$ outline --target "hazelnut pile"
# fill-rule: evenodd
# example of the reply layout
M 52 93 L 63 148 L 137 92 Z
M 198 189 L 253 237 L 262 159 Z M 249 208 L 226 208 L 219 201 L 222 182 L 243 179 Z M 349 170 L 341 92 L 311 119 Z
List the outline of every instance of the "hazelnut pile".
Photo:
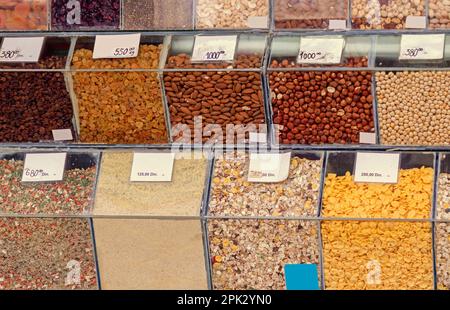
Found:
M 324 71 L 273 71 L 269 76 L 274 124 L 282 126 L 279 133 L 279 142 L 283 144 L 332 144 L 337 143 L 342 144 L 359 143 L 359 132 L 374 132 L 373 101 L 371 93 L 371 84 L 372 74 L 367 71 L 344 71 L 340 72 Z M 272 68 L 283 68 L 291 66 L 286 59 L 278 63 L 275 59 L 272 63 Z M 366 59 L 359 61 L 349 61 L 357 67 L 367 66 Z
M 450 145 L 450 71 L 421 71 L 419 72 L 376 72 L 378 109 L 381 143 L 388 145 Z
M 429 22 L 430 28 L 450 28 L 450 0 L 429 0 Z

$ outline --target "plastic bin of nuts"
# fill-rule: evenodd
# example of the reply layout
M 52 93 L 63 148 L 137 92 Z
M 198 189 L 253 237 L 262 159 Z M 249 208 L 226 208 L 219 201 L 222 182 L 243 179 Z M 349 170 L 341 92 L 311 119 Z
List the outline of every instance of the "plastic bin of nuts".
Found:
M 287 0 L 274 0 L 273 4 L 275 28 L 280 29 L 317 29 L 338 28 L 342 29 L 347 27 L 348 6 L 349 5 L 348 1 L 342 0 L 323 0 L 309 1 Z
M 249 132 L 267 132 L 264 103 L 264 94 L 262 80 L 262 63 L 266 42 L 266 36 L 255 34 L 239 34 L 234 59 L 231 63 L 223 61 L 215 62 L 191 62 L 195 36 L 173 36 L 164 73 L 164 86 L 170 115 L 171 137 L 174 142 L 202 144 L 200 143 L 232 144 L 230 143 L 244 144 L 249 143 Z
M 323 256 L 325 289 L 434 289 L 431 216 L 432 215 L 435 157 L 434 153 L 400 153 L 399 182 L 394 184 L 356 183 L 353 178 L 353 170 L 356 153 L 344 152 L 333 152 L 328 154 L 325 181 L 323 191 L 321 215 L 324 219 L 321 226 L 321 232 L 323 243 Z
M 80 141 L 84 143 L 133 144 L 164 144 L 168 143 L 165 111 L 162 98 L 159 67 L 164 37 L 156 36 L 143 36 L 141 40 L 138 56 L 134 58 L 114 59 L 93 59 L 94 37 L 81 37 L 77 39 L 75 50 L 71 61 L 72 65 L 72 74 L 69 80 L 72 91 L 71 95 L 76 109 L 76 119 L 79 126 Z
M 394 29 L 417 28 L 426 28 L 426 0 L 351 0 L 351 13 L 352 29 Z
M 318 222 L 314 220 L 318 214 L 321 173 L 323 155 L 319 153 L 306 153 L 292 152 L 288 179 L 278 183 L 253 183 L 248 181 L 249 154 L 242 152 L 226 153 L 222 156 L 216 156 L 213 171 L 207 216 L 207 229 L 212 279 L 212 288 L 217 289 L 285 289 L 284 268 L 285 264 L 316 264 L 320 275 Z
M 270 60 L 268 71 L 268 84 L 270 88 L 271 116 L 274 125 L 272 129 L 273 135 L 272 140 L 284 144 L 359 144 L 361 132 L 376 134 L 372 89 L 372 74 L 369 70 L 369 53 L 371 46 L 370 37 L 356 36 L 321 36 L 303 37 L 288 35 L 278 35 L 272 40 Z M 305 42 L 317 42 L 318 39 L 322 45 L 336 44 L 335 54 L 334 58 L 326 58 L 316 55 L 317 61 L 310 59 L 306 62 L 303 57 L 310 57 L 309 53 L 303 53 L 309 49 Z
M 0 143 L 21 142 L 49 142 L 54 140 L 53 130 L 67 129 L 72 132 L 72 137 L 76 139 L 73 109 L 65 79 L 65 70 L 70 42 L 69 38 L 47 37 L 44 41 L 38 62 L 10 62 L 0 61 Z
M 0 4 L 0 31 L 35 31 L 48 30 L 48 17 L 47 0 L 3 0 Z
M 51 0 L 51 29 L 54 30 L 109 30 L 119 30 L 121 17 L 121 0 L 107 0 L 99 1 L 79 0 L 75 1 L 71 0 Z
M 270 5 L 268 0 L 195 0 L 195 25 L 196 29 L 236 29 L 259 28 L 264 29 L 269 27 Z
M 96 217 L 94 223 L 102 287 L 106 289 L 206 289 L 208 285 L 205 264 L 202 229 L 200 215 L 209 165 L 206 157 L 200 152 L 174 153 L 173 170 L 170 181 L 147 182 L 130 180 L 133 163 L 133 152 L 103 152 L 96 194 L 94 213 Z M 172 156 L 168 150 L 150 152 L 159 156 Z M 183 257 L 185 261 L 181 263 L 178 257 Z M 161 165 L 161 158 L 157 164 Z
M 450 144 L 450 110 L 448 89 L 450 84 L 450 52 L 448 35 L 446 39 L 443 58 L 435 60 L 400 60 L 400 52 L 401 35 L 390 35 L 388 36 L 379 36 L 377 42 L 375 64 L 377 70 L 376 77 L 376 95 L 380 133 L 380 143 L 386 145 L 410 145 L 433 146 L 445 146 Z M 428 40 L 425 35 L 423 40 Z

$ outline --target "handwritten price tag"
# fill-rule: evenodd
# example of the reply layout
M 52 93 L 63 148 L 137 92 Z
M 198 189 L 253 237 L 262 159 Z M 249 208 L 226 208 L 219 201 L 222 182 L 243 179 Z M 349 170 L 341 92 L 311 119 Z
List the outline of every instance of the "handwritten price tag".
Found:
M 110 58 L 133 58 L 138 56 L 141 33 L 136 34 L 120 35 L 97 35 L 95 42 L 93 55 L 93 59 Z
M 22 182 L 42 182 L 59 181 L 63 180 L 64 173 L 67 153 L 33 153 L 31 154 L 26 154 L 25 158 L 24 169 L 22 176 Z
M 397 183 L 400 164 L 400 154 L 396 153 L 357 153 L 354 174 L 354 181 L 364 183 Z
M 341 61 L 343 49 L 346 41 L 342 38 L 307 38 L 305 37 L 301 39 L 299 54 L 297 60 L 298 64 L 339 64 Z
M 14 37 L 16 38 L 4 38 L 0 51 L 0 62 L 38 62 L 40 57 L 44 41 L 44 37 L 36 37 L 20 38 Z
M 175 153 L 134 153 L 133 161 L 130 179 L 131 182 L 170 182 L 172 179 L 172 174 L 175 156 Z
M 250 160 L 248 176 L 248 182 L 272 183 L 281 182 L 287 179 L 289 175 L 290 161 L 291 157 L 291 153 L 250 153 Z
M 202 62 L 233 61 L 234 59 L 237 43 L 237 35 L 231 35 L 229 36 L 196 36 L 195 39 L 193 51 L 191 58 L 192 62 Z
M 401 40 L 401 46 L 400 51 L 399 60 L 436 60 L 443 59 L 444 55 L 445 38 L 445 34 L 432 34 L 430 35 L 402 35 Z

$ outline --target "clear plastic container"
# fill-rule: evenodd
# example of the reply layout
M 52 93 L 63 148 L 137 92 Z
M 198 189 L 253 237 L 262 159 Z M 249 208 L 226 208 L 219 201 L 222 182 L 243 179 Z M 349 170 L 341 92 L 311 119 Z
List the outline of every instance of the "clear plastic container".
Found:
M 69 80 L 72 90 L 73 88 L 72 98 L 75 103 L 77 120 L 80 130 L 80 141 L 84 143 L 133 144 L 167 144 L 168 142 L 165 114 L 161 89 L 160 76 L 158 69 L 163 53 L 163 36 L 142 36 L 138 57 L 121 59 L 93 59 L 94 37 L 84 37 L 78 38 L 72 60 L 72 73 Z
M 50 0 L 51 12 L 51 30 L 62 30 L 66 31 L 71 30 L 120 30 L 121 10 L 121 0 L 104 0 L 100 1 L 82 0 Z
M 436 218 L 439 220 L 450 220 L 450 153 L 440 153 L 440 169 L 438 178 L 437 183 L 437 209 Z
M 325 173 L 325 181 L 323 191 L 321 215 L 326 218 L 389 219 L 431 219 L 433 202 L 435 158 L 434 153 L 401 153 L 398 183 L 392 184 L 357 183 L 353 180 L 357 152 L 329 152 L 327 160 L 327 167 Z
M 175 158 L 171 181 L 165 182 L 131 182 L 130 178 L 133 161 L 133 152 L 103 152 L 102 161 L 96 193 L 94 214 L 105 216 L 119 216 L 188 217 L 200 217 L 204 192 L 204 187 L 206 183 L 208 162 L 207 158 L 200 152 L 190 153 L 175 153 Z M 170 150 L 154 152 L 163 152 L 169 154 Z
M 0 181 L 2 185 L 0 192 L 0 213 L 4 216 L 21 216 L 25 215 L 42 216 L 53 216 L 57 217 L 66 216 L 87 216 L 92 213 L 93 203 L 97 173 L 97 168 L 99 153 L 93 152 L 82 152 L 75 151 L 67 154 L 66 164 L 64 173 L 64 177 L 62 181 L 49 182 L 40 182 L 24 183 L 21 181 L 24 167 L 24 162 L 26 153 L 22 152 L 12 153 L 0 153 Z M 49 151 L 34 151 L 34 153 L 44 153 Z
M 238 0 L 234 1 L 226 0 L 196 0 L 195 14 L 196 20 L 196 29 L 236 29 L 259 28 L 264 29 L 269 27 L 270 5 L 269 0 Z
M 417 28 L 414 22 L 411 23 L 407 18 L 416 17 L 420 17 L 422 16 L 425 21 L 426 15 L 426 0 L 386 0 L 382 1 L 374 0 L 351 0 L 351 11 L 352 29 L 394 29 Z
M 164 72 L 164 87 L 170 115 L 171 133 L 172 141 L 183 143 L 235 144 L 244 144 L 249 143 L 249 132 L 265 133 L 267 129 L 264 104 L 264 93 L 262 81 L 262 63 L 267 39 L 265 35 L 253 34 L 239 34 L 235 56 L 233 62 L 201 63 L 191 61 L 195 36 L 186 35 L 174 36 L 169 47 L 169 52 Z
M 47 0 L 3 0 L 0 4 L 0 31 L 37 31 L 48 30 L 48 15 Z
M 72 130 L 72 135 L 76 140 L 73 108 L 66 82 L 65 70 L 71 39 L 58 37 L 46 37 L 38 63 L 8 62 L 0 62 L 0 139 L 0 143 L 19 142 L 45 142 L 54 140 L 52 130 L 67 129 Z
M 277 35 L 272 41 L 268 72 L 268 83 L 270 90 L 270 106 L 271 112 L 273 140 L 282 144 L 359 144 L 361 132 L 377 134 L 376 129 L 372 88 L 372 74 L 370 70 L 370 62 L 371 38 L 367 36 L 343 36 L 335 35 L 310 37 L 320 39 L 344 39 L 345 43 L 340 62 L 335 64 L 302 64 L 297 62 L 300 50 L 301 39 L 309 37 L 289 35 Z
M 193 29 L 194 25 L 194 0 L 142 0 L 138 1 L 134 0 L 123 0 L 123 29 L 128 30 L 165 29 L 181 29 L 185 30 Z
M 275 29 L 323 29 L 334 28 L 333 24 L 346 27 L 347 23 L 348 9 L 349 5 L 348 1 L 342 0 L 309 0 L 305 1 L 287 0 L 274 0 L 273 3 Z
M 377 102 L 381 144 L 390 145 L 408 145 L 445 146 L 450 144 L 450 107 L 448 103 L 449 97 L 448 92 L 450 72 L 450 42 L 447 35 L 443 59 L 435 60 L 399 60 L 401 35 L 377 36 L 375 65 L 378 71 L 376 75 L 376 98 Z M 428 40 L 425 35 L 422 40 Z

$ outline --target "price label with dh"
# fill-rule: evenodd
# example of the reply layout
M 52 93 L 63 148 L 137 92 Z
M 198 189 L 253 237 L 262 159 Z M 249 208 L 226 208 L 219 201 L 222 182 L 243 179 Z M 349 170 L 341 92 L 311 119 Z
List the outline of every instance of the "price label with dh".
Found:
M 400 51 L 399 60 L 438 60 L 443 59 L 444 55 L 445 39 L 445 34 L 434 34 L 430 35 L 401 35 L 401 44 Z
M 133 58 L 138 56 L 141 33 L 136 34 L 118 35 L 97 35 L 95 42 L 93 56 L 94 59 L 109 58 Z
M 192 62 L 207 62 L 230 61 L 234 61 L 235 53 L 237 45 L 237 35 L 229 35 L 227 36 L 196 36 L 195 39 L 193 51 L 191 59 Z
M 30 153 L 25 156 L 24 168 L 22 176 L 22 182 L 42 182 L 59 181 L 63 180 L 64 173 L 67 155 L 67 153 Z
M 356 155 L 356 159 L 354 171 L 354 181 L 358 183 L 397 183 L 400 165 L 400 154 L 396 153 L 364 153 L 358 152 Z
M 45 38 L 43 37 L 31 37 L 23 38 L 15 37 L 13 38 L 4 38 L 2 45 L 0 49 L 0 62 L 30 62 L 28 63 L 38 62 L 40 57 Z
M 344 38 L 335 38 L 305 37 L 301 39 L 299 54 L 296 61 L 300 64 L 338 64 L 341 62 L 342 54 L 345 43 Z

